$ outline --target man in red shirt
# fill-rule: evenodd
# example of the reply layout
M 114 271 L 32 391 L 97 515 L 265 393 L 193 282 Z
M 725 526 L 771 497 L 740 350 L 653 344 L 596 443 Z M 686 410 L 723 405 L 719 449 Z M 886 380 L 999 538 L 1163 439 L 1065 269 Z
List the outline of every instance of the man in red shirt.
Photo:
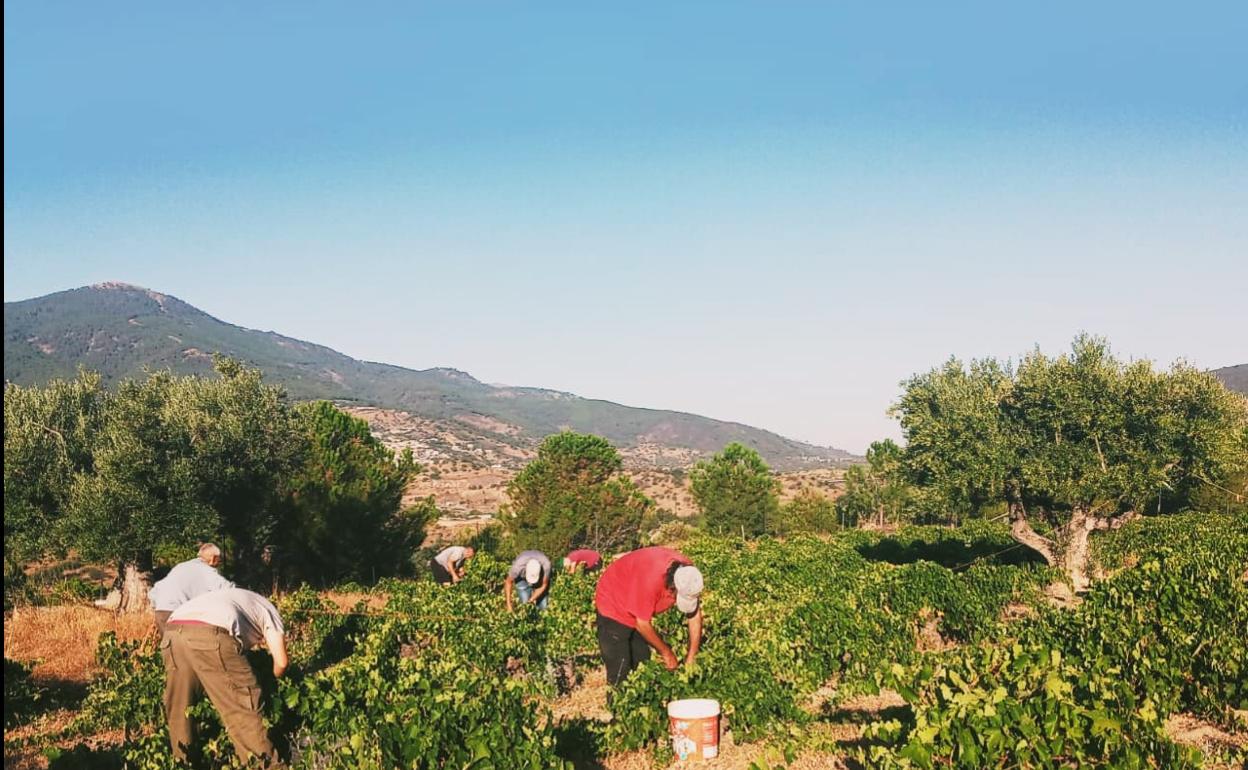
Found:
M 597 569 L 601 564 L 601 556 L 597 551 L 590 549 L 578 549 L 570 552 L 563 561 L 565 571 L 570 574 L 580 571 L 588 572 Z
M 668 671 L 677 668 L 679 661 L 669 645 L 662 639 L 652 625 L 652 617 L 675 606 L 686 615 L 689 631 L 689 647 L 685 660 L 686 665 L 693 663 L 700 645 L 703 619 L 699 598 L 703 588 L 703 576 L 688 558 L 676 551 L 660 547 L 647 547 L 626 554 L 607 566 L 598 582 L 595 597 L 597 613 L 597 634 L 609 685 L 616 685 L 650 656 L 652 647 L 659 652 Z

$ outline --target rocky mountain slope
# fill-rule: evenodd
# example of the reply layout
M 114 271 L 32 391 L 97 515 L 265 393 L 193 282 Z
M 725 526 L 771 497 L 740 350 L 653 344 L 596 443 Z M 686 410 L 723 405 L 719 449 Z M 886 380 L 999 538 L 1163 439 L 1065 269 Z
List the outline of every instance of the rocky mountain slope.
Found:
M 81 366 L 100 372 L 107 382 L 141 374 L 145 368 L 197 374 L 211 373 L 214 354 L 225 354 L 262 370 L 268 380 L 284 386 L 294 399 L 329 399 L 361 410 L 390 444 L 411 446 L 422 460 L 457 460 L 480 466 L 515 467 L 531 457 L 536 444 L 547 434 L 567 429 L 602 435 L 622 449 L 631 464 L 647 467 L 683 467 L 735 440 L 757 449 L 778 470 L 842 466 L 856 459 L 845 451 L 795 441 L 766 430 L 675 411 L 637 408 L 543 388 L 488 386 L 464 372 L 447 368 L 417 370 L 354 359 L 332 349 L 272 332 L 248 329 L 224 322 L 172 296 L 126 284 L 108 282 L 4 305 L 4 371 L 6 381 L 27 385 L 72 375 Z

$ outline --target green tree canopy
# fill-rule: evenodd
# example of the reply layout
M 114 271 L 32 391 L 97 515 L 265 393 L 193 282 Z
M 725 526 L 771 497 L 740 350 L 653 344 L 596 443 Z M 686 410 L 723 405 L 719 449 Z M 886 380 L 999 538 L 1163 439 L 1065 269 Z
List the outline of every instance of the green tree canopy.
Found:
M 528 464 L 507 486 L 509 502 L 503 512 L 506 531 L 518 548 L 537 548 L 554 557 L 575 547 L 588 547 L 609 552 L 637 544 L 642 519 L 654 504 L 628 478 L 618 475 L 623 464 L 616 449 L 602 437 L 569 432 L 547 436 L 539 448 L 537 458 Z
M 776 524 L 779 510 L 778 483 L 758 452 L 739 443 L 731 443 L 709 460 L 700 461 L 690 472 L 692 495 L 700 510 L 704 525 L 708 530 L 718 533 L 743 533 L 747 536 L 757 536 L 765 533 Z
M 21 387 L 11 383 L 5 385 L 4 406 L 4 543 L 6 560 L 24 561 L 56 549 L 55 530 L 61 512 L 67 507 L 74 475 L 89 470 L 93 467 L 91 441 L 100 425 L 107 397 L 98 375 L 83 372 L 74 380 L 54 380 L 44 387 Z
M 772 533 L 782 535 L 801 533 L 829 533 L 839 528 L 838 515 L 835 504 L 831 498 L 811 489 L 805 489 L 787 503 L 781 506 L 776 525 L 771 527 Z
M 299 405 L 294 410 L 300 428 L 305 432 L 309 448 L 300 467 L 287 482 L 288 506 L 283 516 L 276 548 L 282 579 L 318 582 L 369 579 L 377 576 L 398 574 L 410 565 L 410 554 L 420 546 L 429 519 L 437 514 L 429 500 L 404 513 L 399 509 L 407 482 L 419 469 L 409 449 L 397 455 L 372 436 L 367 422 L 342 412 L 329 402 L 320 401 Z
M 1136 515 L 1185 509 L 1203 484 L 1227 482 L 1248 463 L 1248 401 L 1229 391 L 1212 375 L 1179 363 L 1166 372 L 1154 369 L 1148 361 L 1123 362 L 1114 357 L 1105 340 L 1080 335 L 1068 354 L 1051 358 L 1037 351 L 1023 358 L 1016 371 L 991 360 L 973 362 L 968 368 L 955 361 L 909 380 L 896 409 L 908 442 L 904 462 L 925 493 L 925 502 L 951 510 L 981 511 L 991 504 L 1007 505 L 1013 536 L 1042 555 L 1051 564 L 1063 566 L 1078 589 L 1086 586 L 1087 539 L 1091 531 L 1118 526 Z
M 903 465 L 904 452 L 893 440 L 887 439 L 873 443 L 867 450 L 866 463 L 852 466 L 845 471 L 844 492 L 836 502 L 841 520 L 851 525 L 870 522 L 877 526 L 896 524 L 913 519 L 917 508 L 917 495 L 907 479 Z
M 282 480 L 291 473 L 305 446 L 280 388 L 263 385 L 259 373 L 225 360 L 218 362 L 219 378 L 176 377 L 166 372 L 155 372 L 142 381 L 125 380 L 108 400 L 103 417 L 90 442 L 92 465 L 75 473 L 59 529 L 64 541 L 88 559 L 115 561 L 127 575 L 127 594 L 135 591 L 131 572 L 151 567 L 153 549 L 164 543 L 190 543 L 211 538 L 222 540 L 236 562 L 236 575 L 255 577 L 265 571 L 260 557 L 275 533 Z M 143 602 L 143 598 L 127 595 L 122 603 Z

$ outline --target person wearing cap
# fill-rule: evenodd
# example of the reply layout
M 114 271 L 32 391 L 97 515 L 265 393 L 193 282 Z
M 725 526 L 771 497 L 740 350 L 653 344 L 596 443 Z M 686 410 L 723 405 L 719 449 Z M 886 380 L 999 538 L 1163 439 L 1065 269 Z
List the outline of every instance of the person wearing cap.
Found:
M 652 647 L 659 652 L 667 669 L 673 670 L 679 666 L 679 661 L 669 645 L 662 639 L 652 625 L 652 618 L 674 606 L 686 616 L 689 632 L 689 646 L 685 659 L 686 665 L 693 664 L 700 646 L 703 620 L 700 598 L 703 587 L 703 576 L 682 553 L 663 547 L 647 547 L 627 553 L 607 566 L 598 582 L 595 597 L 597 616 L 597 634 L 608 683 L 613 686 L 619 683 L 634 669 L 649 658 Z
M 439 584 L 458 583 L 463 577 L 464 563 L 475 555 L 475 549 L 471 547 L 451 546 L 442 550 L 436 555 L 431 563 L 432 571 L 435 582 Z
M 519 554 L 512 563 L 505 579 L 503 591 L 508 612 L 513 612 L 512 590 L 513 586 L 521 604 L 534 603 L 540 611 L 545 609 L 548 602 L 552 562 L 543 552 L 535 550 L 528 550 Z
M 217 570 L 222 560 L 222 552 L 216 544 L 204 543 L 199 548 L 197 557 L 174 566 L 165 577 L 155 583 L 149 591 L 149 601 L 153 608 L 158 635 L 163 638 L 169 615 L 185 602 L 207 592 L 232 588 L 234 584 L 219 574 Z
M 569 575 L 581 571 L 587 572 L 592 571 L 600 567 L 602 562 L 601 555 L 596 550 L 588 549 L 578 549 L 568 553 L 563 562 L 564 569 Z
M 260 713 L 260 687 L 244 653 L 250 649 L 266 646 L 272 656 L 274 677 L 282 677 L 288 664 L 283 623 L 276 608 L 263 596 L 241 588 L 230 588 L 202 594 L 183 603 L 170 614 L 160 648 L 166 674 L 164 707 L 174 759 L 183 763 L 194 740 L 193 724 L 187 713 L 201 691 L 206 693 L 217 711 L 240 758 L 245 762 L 258 756 L 269 766 L 279 765 L 279 760 Z

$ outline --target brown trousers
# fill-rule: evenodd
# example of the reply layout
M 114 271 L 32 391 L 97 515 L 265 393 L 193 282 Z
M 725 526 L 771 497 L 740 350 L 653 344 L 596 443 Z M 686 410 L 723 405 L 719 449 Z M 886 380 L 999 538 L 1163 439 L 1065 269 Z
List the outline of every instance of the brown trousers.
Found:
M 260 713 L 260 687 L 239 643 L 226 630 L 213 626 L 173 623 L 168 625 L 160 647 L 166 671 L 164 706 L 174 758 L 183 762 L 194 739 L 192 724 L 186 713 L 202 691 L 206 693 L 220 715 L 228 734 L 240 757 L 245 760 L 255 755 L 273 766 L 281 766 Z

